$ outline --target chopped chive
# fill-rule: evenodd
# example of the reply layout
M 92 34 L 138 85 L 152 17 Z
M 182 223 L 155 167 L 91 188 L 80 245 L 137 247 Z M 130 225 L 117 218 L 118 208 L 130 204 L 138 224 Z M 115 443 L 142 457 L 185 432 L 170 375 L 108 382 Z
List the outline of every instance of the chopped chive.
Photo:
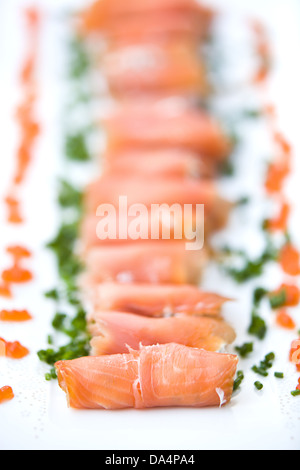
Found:
M 259 306 L 258 305 L 260 302 L 268 292 L 265 288 L 259 287 L 257 288 L 256 288 L 253 294 L 253 302 L 255 306 Z
M 254 365 L 252 368 L 252 371 L 264 377 L 267 377 L 268 376 L 268 372 L 264 369 L 260 367 Z
M 291 395 L 294 396 L 299 396 L 300 394 L 300 390 L 293 390 L 295 391 L 291 391 Z
M 255 260 L 250 260 L 245 254 L 243 257 L 245 261 L 244 267 L 240 269 L 232 268 L 226 268 L 227 273 L 238 283 L 242 283 L 254 278 L 261 276 L 263 273 L 265 264 L 269 262 L 277 259 L 277 251 L 269 240 L 264 252 L 262 253 L 260 257 Z M 232 249 L 231 252 L 233 254 L 241 254 L 239 253 L 235 253 Z
M 237 377 L 234 382 L 233 389 L 233 391 L 235 391 L 239 388 L 241 384 L 244 379 L 244 375 L 243 371 L 237 371 Z
M 61 207 L 67 208 L 68 207 L 76 207 L 74 208 L 79 209 L 81 208 L 82 198 L 83 197 L 82 192 L 76 189 L 75 187 L 65 180 L 60 180 L 59 185 L 60 183 L 58 201 Z
M 51 371 L 45 374 L 45 378 L 48 382 L 49 381 L 52 379 L 56 379 L 57 377 L 56 371 L 54 367 L 49 370 Z
M 85 135 L 83 132 L 79 132 L 76 134 L 70 135 L 66 137 L 65 148 L 65 152 L 68 159 L 76 161 L 81 161 L 81 162 L 90 160 L 90 155 L 87 144 Z
M 257 381 L 254 383 L 254 384 L 257 390 L 261 390 L 263 388 L 263 384 L 261 382 Z
M 249 204 L 250 200 L 250 197 L 249 196 L 246 196 L 242 197 L 238 200 L 236 204 L 239 206 L 243 206 Z
M 267 362 L 275 360 L 275 354 L 272 352 L 271 352 L 265 356 L 265 361 Z
M 272 352 L 268 353 L 262 362 L 261 360 L 259 366 L 254 365 L 252 368 L 252 371 L 264 377 L 266 377 L 269 375 L 268 374 L 267 370 L 271 368 L 273 366 L 273 362 L 275 359 L 275 354 Z
M 58 289 L 53 289 L 51 290 L 50 290 L 44 294 L 46 298 L 52 299 L 56 301 L 58 301 L 60 297 Z
M 251 323 L 248 329 L 248 333 L 256 337 L 261 340 L 265 338 L 267 330 L 267 328 L 264 320 L 257 314 L 255 310 L 252 312 L 252 316 Z
M 241 346 L 236 346 L 235 349 L 239 354 L 240 356 L 244 358 L 245 357 L 252 352 L 253 352 L 253 343 L 245 343 Z
M 53 343 L 53 339 L 51 335 L 48 335 L 47 338 L 47 343 L 50 345 L 54 344 Z
M 256 119 L 261 117 L 262 115 L 262 111 L 258 109 L 251 109 L 247 110 L 244 110 L 242 114 L 242 117 L 247 118 Z
M 287 298 L 287 294 L 285 289 L 281 289 L 278 293 L 274 293 L 270 294 L 269 299 L 270 304 L 272 309 L 276 309 L 284 305 L 285 305 Z
M 284 374 L 281 372 L 275 372 L 274 375 L 276 378 L 282 378 L 280 379 L 284 378 Z

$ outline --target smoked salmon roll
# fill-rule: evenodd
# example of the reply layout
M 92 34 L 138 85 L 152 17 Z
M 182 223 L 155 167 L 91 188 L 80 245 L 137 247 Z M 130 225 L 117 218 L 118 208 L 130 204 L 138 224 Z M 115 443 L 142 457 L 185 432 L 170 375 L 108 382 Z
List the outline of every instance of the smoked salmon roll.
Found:
M 111 94 L 115 97 L 121 99 L 139 95 L 176 94 L 183 94 L 200 97 L 204 97 L 208 94 L 209 88 L 204 64 L 195 44 L 187 41 L 169 42 L 148 42 L 136 44 L 110 47 L 101 58 L 101 69 L 106 79 Z
M 161 317 L 179 314 L 212 316 L 216 317 L 220 315 L 223 306 L 230 299 L 214 293 L 201 290 L 197 287 L 192 285 L 163 284 L 159 285 L 136 283 L 125 284 L 113 282 L 104 282 L 94 286 L 88 294 L 89 301 L 91 302 L 93 310 L 98 311 L 122 311 L 134 313 L 150 317 Z
M 149 12 L 145 15 L 139 14 L 114 17 L 109 23 L 106 28 L 100 29 L 96 27 L 88 31 L 89 27 L 83 18 L 81 25 L 81 30 L 84 35 L 90 34 L 104 36 L 108 44 L 114 46 L 118 45 L 139 44 L 143 42 L 190 40 L 201 44 L 205 41 L 209 34 L 214 16 L 212 11 L 207 9 L 202 15 L 196 15 L 191 12 L 187 12 L 183 15 L 180 11 L 157 11 Z
M 146 99 L 126 101 L 119 106 L 114 107 L 102 120 L 101 124 L 106 137 L 106 151 L 121 151 L 139 149 L 152 150 L 174 148 L 188 150 L 216 160 L 223 161 L 228 158 L 232 150 L 232 144 L 225 131 L 217 120 L 201 109 L 190 105 L 187 100 L 174 98 L 170 99 Z
M 157 344 L 166 344 L 172 342 L 195 348 L 201 348 L 210 351 L 218 351 L 225 346 L 232 343 L 235 339 L 235 333 L 231 326 L 224 321 L 214 318 L 195 316 L 182 315 L 164 318 L 151 318 L 130 313 L 124 312 L 109 312 L 95 311 L 90 315 L 88 329 L 92 337 L 91 342 L 91 354 L 97 356 L 105 354 L 114 354 L 127 352 L 129 347 L 133 349 L 138 349 L 140 344 L 146 346 Z
M 223 228 L 227 223 L 233 204 L 219 196 L 213 182 L 209 180 L 197 180 L 189 178 L 182 180 L 175 179 L 156 178 L 155 181 L 144 176 L 137 178 L 133 177 L 124 178 L 120 176 L 103 176 L 89 184 L 86 189 L 84 198 L 85 212 L 81 226 L 81 238 L 84 249 L 106 243 L 130 242 L 137 239 L 143 240 L 160 239 L 199 240 Z M 133 228 L 136 228 L 136 234 L 131 234 Z
M 75 360 L 58 361 L 55 365 L 60 387 L 66 394 L 68 404 L 71 408 L 84 409 L 119 409 L 134 408 L 139 409 L 159 407 L 200 407 L 223 406 L 231 401 L 238 359 L 235 355 L 212 352 L 173 343 L 158 345 L 141 347 L 138 351 L 132 350 L 126 354 L 83 357 Z
M 132 0 L 124 2 L 121 0 L 96 0 L 87 8 L 83 10 L 80 20 L 80 29 L 84 34 L 101 33 L 109 38 L 121 38 L 134 37 L 135 39 L 151 35 L 156 36 L 161 34 L 166 35 L 193 34 L 201 38 L 206 37 L 216 13 L 210 8 L 201 5 L 195 0 L 178 0 L 146 1 L 140 2 L 136 0 Z
M 190 151 L 174 149 L 150 150 L 144 149 L 139 151 L 138 150 L 114 152 L 106 153 L 101 160 L 102 168 L 102 174 L 112 176 L 122 176 L 126 178 L 135 176 L 136 178 L 145 177 L 154 179 L 185 178 L 195 178 L 202 179 L 211 178 L 217 173 L 217 166 L 215 162 L 208 158 Z
M 123 283 L 149 283 L 160 284 L 164 283 L 173 284 L 198 284 L 203 270 L 207 264 L 208 258 L 207 250 L 203 249 L 198 251 L 187 251 L 185 242 L 181 241 L 157 240 L 146 240 L 141 242 L 137 241 L 130 244 L 107 245 L 95 247 L 85 253 L 84 260 L 86 268 L 81 280 L 82 285 L 91 288 L 96 284 L 106 281 L 115 281 Z

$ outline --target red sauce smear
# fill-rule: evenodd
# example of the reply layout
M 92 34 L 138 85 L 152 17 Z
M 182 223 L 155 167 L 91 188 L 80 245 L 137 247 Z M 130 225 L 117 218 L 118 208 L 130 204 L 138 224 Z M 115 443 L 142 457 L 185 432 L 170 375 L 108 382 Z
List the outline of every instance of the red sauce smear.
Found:
M 22 322 L 31 320 L 32 318 L 31 314 L 26 310 L 1 310 L 0 313 L 0 321 L 13 322 Z
M 282 233 L 286 233 L 288 228 L 288 224 L 291 211 L 290 205 L 286 202 L 282 202 L 281 205 L 278 216 L 274 218 L 267 221 L 266 224 L 266 229 L 270 231 L 271 232 L 281 231 Z
M 270 164 L 268 169 L 265 183 L 265 187 L 268 193 L 272 194 L 281 192 L 286 179 L 290 173 L 290 165 L 288 161 L 284 160 L 279 160 Z
M 290 329 L 291 330 L 295 329 L 296 325 L 294 321 L 285 309 L 282 309 L 278 311 L 276 317 L 276 323 L 280 326 L 286 329 Z
M 258 68 L 253 77 L 252 82 L 255 84 L 263 84 L 266 80 L 268 78 L 271 67 L 271 49 L 269 44 L 267 32 L 261 22 L 257 20 L 252 20 L 251 23 L 252 29 L 255 35 L 256 44 L 255 45 L 255 51 L 258 58 L 259 62 Z
M 8 210 L 8 216 L 7 218 L 8 222 L 15 224 L 19 224 L 23 223 L 24 220 L 20 210 L 20 202 L 13 196 L 7 196 L 5 200 Z
M 7 253 L 8 253 L 13 256 L 14 260 L 17 261 L 21 260 L 23 258 L 28 258 L 32 256 L 32 255 L 31 251 L 27 249 L 27 248 L 20 245 L 11 245 L 13 246 L 8 246 L 6 249 Z
M 296 276 L 300 275 L 300 255 L 297 249 L 292 245 L 293 244 L 289 242 L 284 245 L 280 251 L 279 256 L 279 262 L 282 268 L 285 273 L 292 276 Z
M 4 283 L 0 284 L 0 296 L 3 297 L 8 298 L 12 298 L 12 293 L 11 289 L 10 284 L 3 282 Z
M 283 293 L 285 297 L 285 300 L 282 306 L 290 307 L 294 307 L 299 305 L 300 299 L 300 289 L 295 285 L 282 284 L 279 289 L 276 290 L 270 293 L 270 297 L 275 296 L 280 294 Z
M 24 90 L 23 100 L 16 110 L 16 118 L 20 128 L 21 138 L 17 152 L 15 173 L 13 179 L 14 185 L 20 185 L 24 181 L 26 173 L 32 159 L 32 147 L 36 139 L 40 132 L 40 127 L 34 116 L 34 105 L 36 97 L 35 87 L 36 89 L 35 79 L 36 59 L 38 42 L 37 34 L 39 30 L 40 22 L 40 12 L 34 7 L 25 9 L 25 20 L 28 33 L 28 53 L 27 53 L 20 71 L 20 80 Z M 18 224 L 23 223 L 23 219 L 20 209 L 20 202 L 13 192 L 5 199 L 8 209 L 8 215 L 7 220 L 11 223 Z
M 14 397 L 14 393 L 11 387 L 9 386 L 5 386 L 1 388 L 0 389 L 0 404 L 6 401 L 9 401 L 13 399 Z
M 289 356 L 290 361 L 295 364 L 298 371 L 300 371 L 300 339 L 296 340 L 294 340 L 291 345 Z
M 12 267 L 2 272 L 2 280 L 7 283 L 17 284 L 22 283 L 26 283 L 32 280 L 34 278 L 33 277 L 32 273 L 28 270 L 23 268 L 17 263 L 15 263 Z
M 25 357 L 29 354 L 29 350 L 25 347 L 18 341 L 10 342 L 6 341 L 2 338 L 0 338 L 0 355 L 2 355 L 12 359 L 21 359 Z

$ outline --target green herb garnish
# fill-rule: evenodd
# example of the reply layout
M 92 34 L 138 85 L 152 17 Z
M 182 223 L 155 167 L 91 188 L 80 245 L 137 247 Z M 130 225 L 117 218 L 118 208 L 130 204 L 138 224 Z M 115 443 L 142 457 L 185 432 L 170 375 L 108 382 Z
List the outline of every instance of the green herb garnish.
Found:
M 272 309 L 276 309 L 279 308 L 285 304 L 287 300 L 287 294 L 285 289 L 284 288 L 279 291 L 280 292 L 272 293 L 269 295 L 269 299 L 270 303 Z
M 257 381 L 254 383 L 254 384 L 257 390 L 262 390 L 263 388 L 263 384 L 261 382 Z
M 248 329 L 248 333 L 256 337 L 261 340 L 265 338 L 267 330 L 266 324 L 264 320 L 259 316 L 255 310 L 253 310 L 251 323 Z
M 90 61 L 83 41 L 77 37 L 73 37 L 70 43 L 70 50 L 71 56 L 69 68 L 69 72 L 72 79 L 76 79 L 76 80 L 85 76 L 89 69 Z
M 81 206 L 83 197 L 83 193 L 75 188 L 75 187 L 68 182 L 64 180 L 60 180 L 60 184 L 59 191 L 58 201 L 61 207 L 65 208 L 69 208 L 72 207 L 77 209 L 81 209 Z
M 244 358 L 253 351 L 253 343 L 245 343 L 241 346 L 236 346 L 235 349 L 239 354 L 240 356 Z
M 237 376 L 234 382 L 233 389 L 233 391 L 235 391 L 239 388 L 241 384 L 244 379 L 244 373 L 241 371 L 237 371 Z
M 274 375 L 277 379 L 278 378 L 283 379 L 284 378 L 284 374 L 281 372 L 275 372 Z
M 299 396 L 300 394 L 300 390 L 293 390 L 295 391 L 291 391 L 291 395 L 294 396 Z
M 78 132 L 78 133 L 66 136 L 65 149 L 65 153 L 68 159 L 81 162 L 85 162 L 90 160 L 91 158 L 86 140 L 86 136 L 84 132 Z
M 268 292 L 265 288 L 259 287 L 257 288 L 256 288 L 253 294 L 253 300 L 254 306 L 258 306 L 263 298 L 265 297 Z
M 44 294 L 46 298 L 51 299 L 57 301 L 59 301 L 60 297 L 60 293 L 59 293 L 58 289 L 54 288 L 54 289 L 48 291 Z
M 253 371 L 258 374 L 264 377 L 267 377 L 268 375 L 268 369 L 272 368 L 273 364 L 273 362 L 275 359 L 275 354 L 272 352 L 265 356 L 264 360 L 260 362 L 259 366 L 254 365 L 252 368 Z
M 244 266 L 240 269 L 228 267 L 229 268 L 225 268 L 228 274 L 238 283 L 242 283 L 254 278 L 261 276 L 263 274 L 264 268 L 266 263 L 276 260 L 277 256 L 277 251 L 269 242 L 265 250 L 260 257 L 255 260 L 250 260 L 245 253 L 241 255 L 241 251 L 234 252 L 234 249 L 230 253 L 241 256 L 244 262 Z

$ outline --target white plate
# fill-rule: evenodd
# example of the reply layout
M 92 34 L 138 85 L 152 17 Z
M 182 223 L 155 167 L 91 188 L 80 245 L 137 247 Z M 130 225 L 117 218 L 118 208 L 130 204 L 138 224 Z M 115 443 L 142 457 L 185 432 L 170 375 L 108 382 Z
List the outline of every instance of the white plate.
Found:
M 31 265 L 36 276 L 34 283 L 17 289 L 14 301 L 8 302 L 1 301 L 1 306 L 11 308 L 28 308 L 34 316 L 33 321 L 23 325 L 0 325 L 0 335 L 9 340 L 18 340 L 30 348 L 31 354 L 19 362 L 0 358 L 0 386 L 11 385 L 15 393 L 15 399 L 0 406 L 0 449 L 135 449 L 161 450 L 218 449 L 300 449 L 300 398 L 291 396 L 289 392 L 295 388 L 298 376 L 287 358 L 290 344 L 296 335 L 276 327 L 272 318 L 268 317 L 269 333 L 263 342 L 257 344 L 251 359 L 241 362 L 239 368 L 245 371 L 246 377 L 239 393 L 235 395 L 229 405 L 221 409 L 160 409 L 141 411 L 131 410 L 110 412 L 106 411 L 75 411 L 67 408 L 65 396 L 56 383 L 44 381 L 44 373 L 48 370 L 37 358 L 36 351 L 47 346 L 46 340 L 54 312 L 52 303 L 44 299 L 42 293 L 56 285 L 55 261 L 43 245 L 55 234 L 58 220 L 55 183 L 62 170 L 62 160 L 60 122 L 64 94 L 63 77 L 65 29 L 63 25 L 63 11 L 76 2 L 36 1 L 44 10 L 44 22 L 40 47 L 41 55 L 39 82 L 39 110 L 43 131 L 35 152 L 34 163 L 28 175 L 23 201 L 27 223 L 18 230 L 6 226 L 4 208 L 1 204 L 1 229 L 0 233 L 1 269 L 9 262 L 3 251 L 12 240 L 34 249 L 34 258 Z M 248 13 L 263 20 L 269 28 L 275 53 L 275 67 L 267 93 L 278 109 L 281 129 L 293 145 L 295 157 L 300 153 L 298 109 L 300 74 L 297 52 L 300 45 L 300 10 L 298 1 L 264 0 L 221 0 L 213 2 L 232 15 L 233 20 L 232 37 L 243 38 L 243 31 L 236 29 L 238 15 Z M 1 84 L 1 146 L 2 160 L 0 176 L 1 196 L 5 193 L 12 172 L 18 136 L 12 114 L 21 95 L 16 80 L 25 46 L 20 13 L 25 1 L 7 0 L 0 4 Z M 256 223 L 259 216 L 261 194 L 257 180 L 257 168 L 261 168 L 267 146 L 264 135 L 254 123 L 245 134 L 246 144 L 240 157 L 237 176 L 232 180 L 221 185 L 221 190 L 233 196 L 249 193 L 254 197 L 254 206 L 235 214 L 229 229 L 223 236 L 233 244 L 245 237 L 245 241 L 253 252 L 260 249 L 260 238 Z M 212 267 L 205 280 L 205 286 L 221 293 L 238 296 L 237 302 L 226 307 L 225 316 L 236 328 L 238 335 L 237 344 L 242 344 L 247 337 L 245 333 L 250 317 L 250 300 L 253 284 L 241 287 L 224 278 Z M 285 372 L 285 380 L 277 380 L 271 375 L 264 381 L 264 389 L 259 393 L 252 385 L 257 378 L 250 370 L 252 364 L 256 363 L 271 351 L 276 353 L 275 369 Z M 295 170 L 287 188 L 288 195 L 293 203 L 299 200 L 299 163 L 295 159 Z M 277 269 L 271 268 L 262 282 L 273 287 L 281 278 Z M 292 234 L 297 236 L 300 218 L 300 203 L 294 207 Z M 243 48 L 237 48 L 241 56 L 237 62 L 243 64 Z M 299 308 L 294 315 L 299 323 Z M 255 231 L 247 230 L 254 225 Z

